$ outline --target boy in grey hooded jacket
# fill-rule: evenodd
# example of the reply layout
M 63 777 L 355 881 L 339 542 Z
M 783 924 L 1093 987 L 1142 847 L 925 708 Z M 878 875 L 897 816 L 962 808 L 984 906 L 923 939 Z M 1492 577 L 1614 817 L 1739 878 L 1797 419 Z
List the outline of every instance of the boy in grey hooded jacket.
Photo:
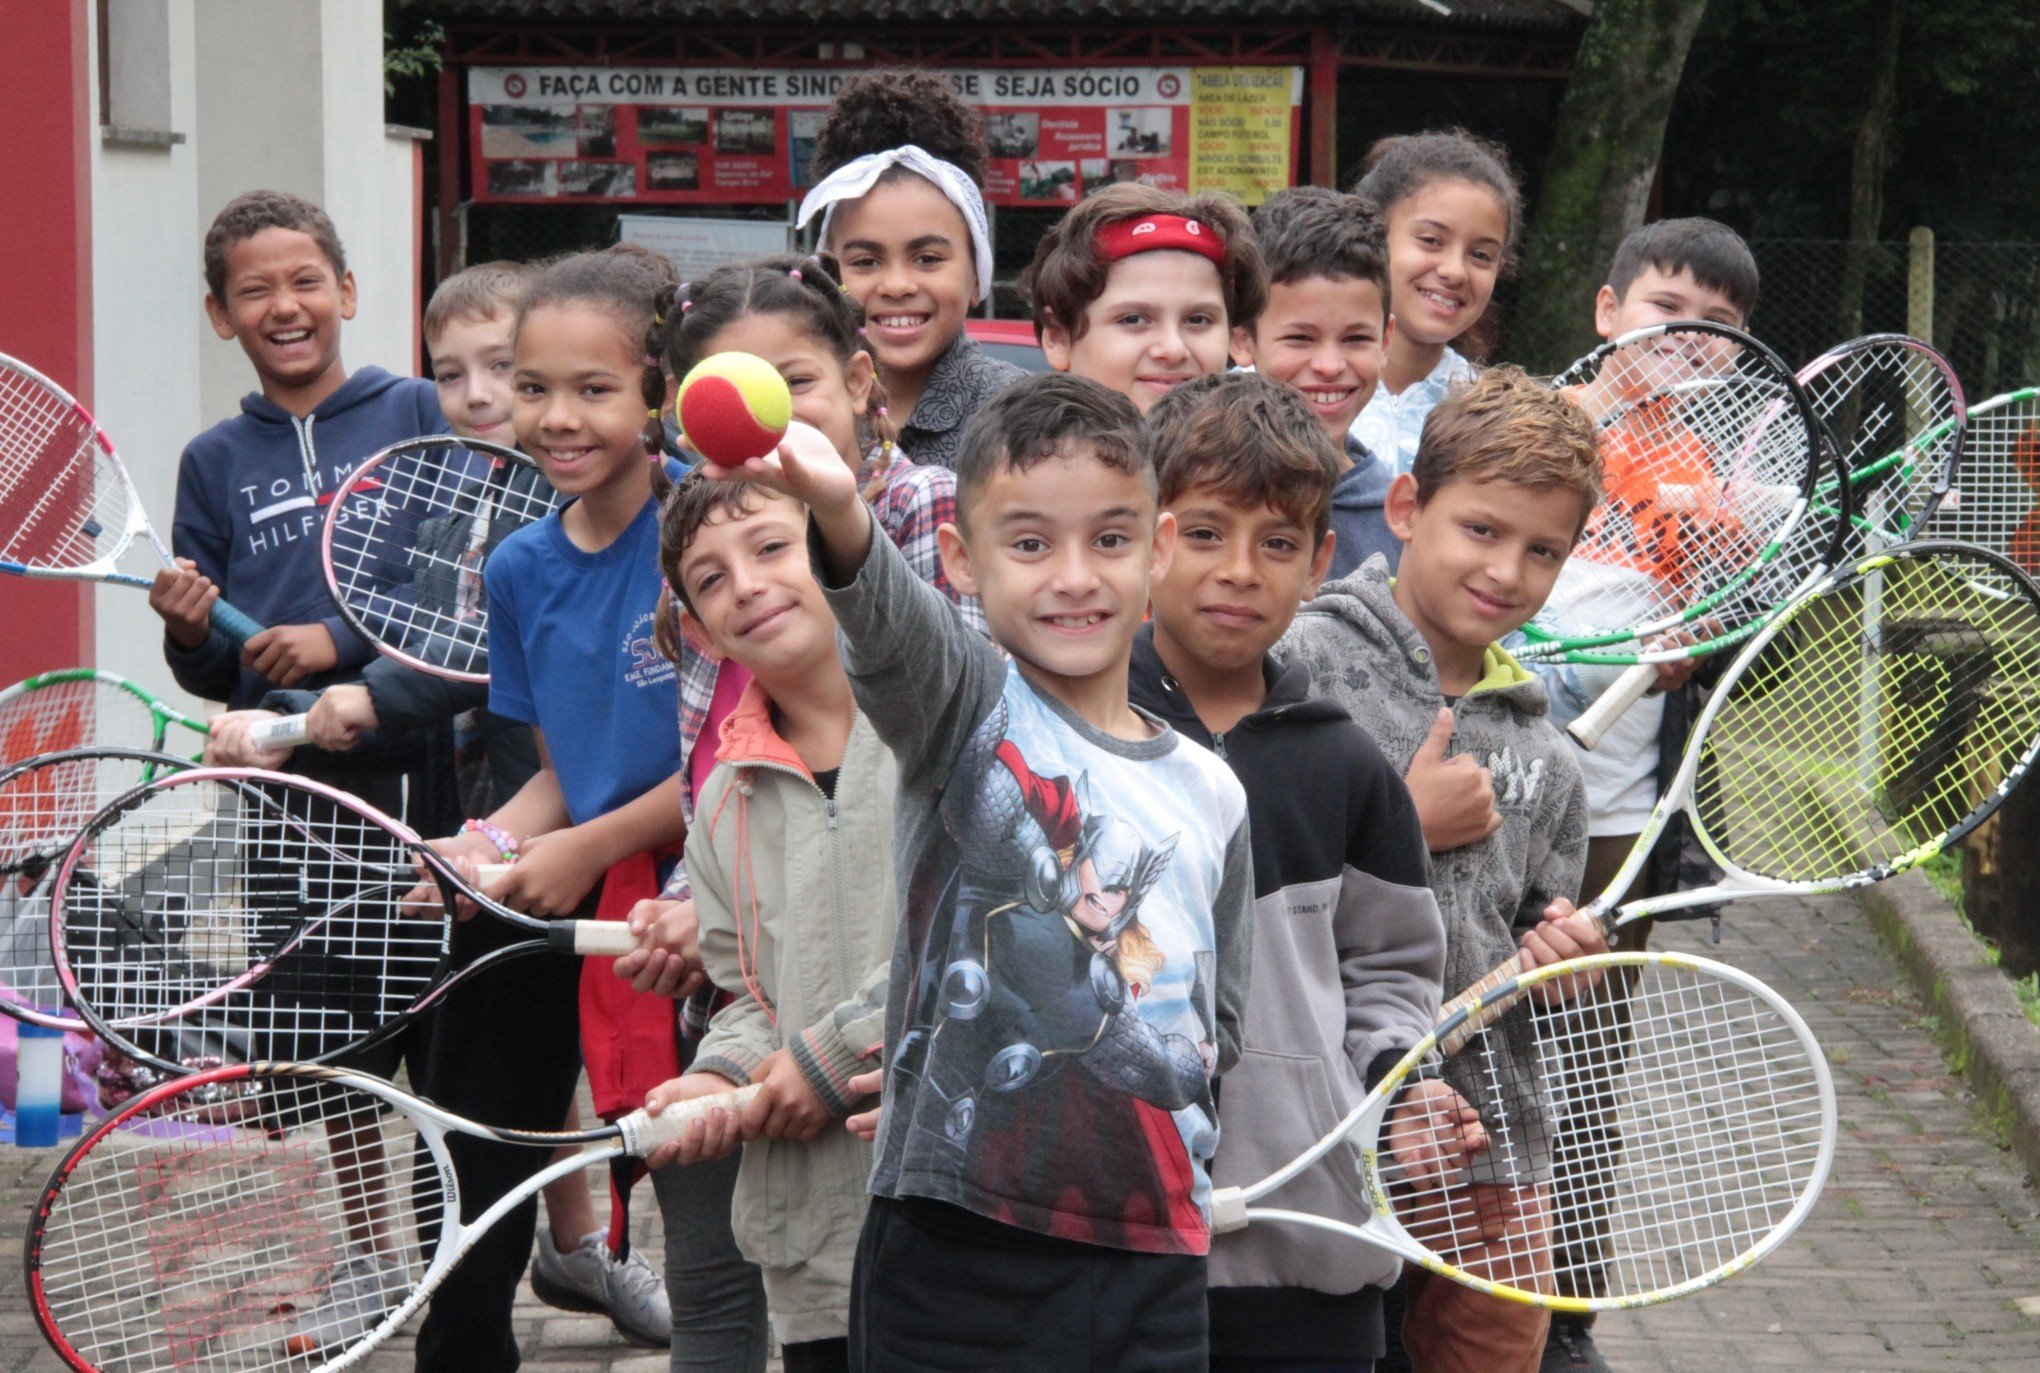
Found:
M 1571 906 L 1586 857 L 1585 787 L 1570 748 L 1548 721 L 1544 686 L 1497 645 L 1540 608 L 1599 494 L 1595 431 L 1584 412 L 1514 368 L 1496 368 L 1448 395 L 1428 421 L 1414 471 L 1395 478 L 1385 506 L 1391 528 L 1406 544 L 1397 577 L 1378 556 L 1347 578 L 1328 583 L 1298 615 L 1276 652 L 1310 670 L 1314 690 L 1342 704 L 1403 771 L 1450 726 L 1450 747 L 1476 758 L 1491 778 L 1494 815 L 1484 838 L 1432 854 L 1432 883 L 1446 927 L 1444 990 L 1448 998 L 1520 951 L 1531 968 L 1606 947 Z M 1410 1277 L 1403 1342 L 1425 1373 L 1531 1373 L 1538 1365 L 1550 1318 L 1414 1272 Z M 1485 1113 L 1490 1072 L 1533 1083 L 1539 1078 L 1526 1017 L 1506 1019 L 1448 1069 L 1448 1080 Z M 1531 1207 L 1550 1172 L 1548 1150 L 1482 1158 L 1474 1180 L 1509 1189 Z M 1513 1122 L 1518 1139 L 1549 1140 L 1550 1122 Z

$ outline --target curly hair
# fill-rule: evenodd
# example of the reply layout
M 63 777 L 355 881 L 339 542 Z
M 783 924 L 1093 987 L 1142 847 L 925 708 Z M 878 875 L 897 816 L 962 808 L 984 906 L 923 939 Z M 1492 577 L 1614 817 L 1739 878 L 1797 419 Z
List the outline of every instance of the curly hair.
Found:
M 912 144 L 960 168 L 982 188 L 985 181 L 988 161 L 981 116 L 959 98 L 950 82 L 935 72 L 909 68 L 890 68 L 857 74 L 841 86 L 817 134 L 810 170 L 817 180 L 858 157 Z
M 214 299 L 225 305 L 229 251 L 236 245 L 272 227 L 300 231 L 310 236 L 330 263 L 337 279 L 347 275 L 345 253 L 332 220 L 319 206 L 288 193 L 258 189 L 235 197 L 218 213 L 206 233 L 203 245 L 203 269 L 208 288 Z
M 1111 264 L 1099 259 L 1095 242 L 1100 231 L 1111 224 L 1155 214 L 1176 215 L 1195 220 L 1213 231 L 1227 252 L 1220 274 L 1229 327 L 1251 327 L 1265 306 L 1267 287 L 1262 258 L 1247 217 L 1236 201 L 1222 194 L 1207 192 L 1188 196 L 1136 181 L 1107 186 L 1083 200 L 1042 237 L 1019 285 L 1029 302 L 1039 337 L 1051 322 L 1068 331 L 1071 338 L 1081 337 L 1086 328 L 1085 311 L 1103 293 Z
M 1373 282 L 1385 306 L 1389 296 L 1388 256 L 1384 225 L 1372 204 L 1365 199 L 1316 187 L 1297 187 L 1280 191 L 1255 211 L 1252 222 L 1271 285 L 1289 285 L 1312 277 Z
M 1506 219 L 1502 268 L 1510 268 L 1522 236 L 1522 195 L 1505 147 L 1457 127 L 1380 139 L 1369 148 L 1363 163 L 1364 172 L 1352 191 L 1376 204 L 1384 219 L 1403 200 L 1441 181 L 1462 181 L 1488 189 L 1496 196 Z

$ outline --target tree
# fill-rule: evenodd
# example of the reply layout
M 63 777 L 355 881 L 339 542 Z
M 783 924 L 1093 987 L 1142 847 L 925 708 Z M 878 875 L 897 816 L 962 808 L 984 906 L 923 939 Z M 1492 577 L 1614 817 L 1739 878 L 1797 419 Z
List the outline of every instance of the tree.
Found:
M 1898 76 L 1900 35 L 1903 17 L 1903 0 L 1876 0 L 1873 21 L 1873 64 L 1851 159 L 1848 242 L 1839 294 L 1838 331 L 1841 338 L 1853 338 L 1863 333 L 1863 303 L 1868 254 L 1876 250 L 1883 216 L 1887 139 Z
M 1680 77 L 1708 0 L 1599 0 L 1582 40 L 1557 118 L 1552 149 L 1533 220 L 1522 286 L 1510 332 L 1511 355 L 1528 364 L 1554 370 L 1591 343 L 1593 336 L 1585 306 L 1603 280 L 1607 263 L 1623 236 L 1642 224 Z

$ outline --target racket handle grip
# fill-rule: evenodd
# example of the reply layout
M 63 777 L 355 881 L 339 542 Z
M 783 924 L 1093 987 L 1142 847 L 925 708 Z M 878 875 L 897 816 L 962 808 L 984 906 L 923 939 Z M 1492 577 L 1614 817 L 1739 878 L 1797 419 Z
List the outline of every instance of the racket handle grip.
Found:
M 222 599 L 215 602 L 209 612 L 210 624 L 237 645 L 243 645 L 250 639 L 264 631 L 265 627 L 246 614 Z
M 1650 691 L 1657 678 L 1657 667 L 1653 664 L 1635 664 L 1624 670 L 1619 678 L 1566 727 L 1566 731 L 1582 748 L 1590 751 L 1595 748 L 1608 730 L 1639 700 Z
M 656 1117 L 641 1108 L 618 1119 L 617 1126 L 626 1152 L 635 1157 L 647 1156 L 661 1146 L 679 1139 L 688 1124 L 716 1109 L 743 1110 L 758 1094 L 760 1086 L 752 1084 L 721 1093 L 674 1103 Z
M 301 714 L 285 716 L 251 725 L 249 733 L 251 741 L 259 748 L 267 750 L 280 749 L 289 750 L 309 743 L 308 716 Z
M 480 864 L 476 870 L 475 886 L 484 893 L 498 880 L 511 869 L 511 864 L 506 863 Z
M 622 921 L 564 920 L 553 922 L 548 931 L 549 942 L 557 952 L 579 956 L 620 956 L 639 948 L 640 937 L 632 932 L 628 924 Z
M 1441 1007 L 1438 1018 L 1441 1023 L 1462 1009 L 1475 1004 L 1492 991 L 1520 975 L 1523 969 L 1523 957 L 1519 952 Z M 1517 997 L 1511 996 L 1487 1008 L 1482 1013 L 1469 1017 L 1463 1024 L 1440 1040 L 1440 1050 L 1445 1057 L 1452 1056 L 1510 1007 L 1514 1005 Z

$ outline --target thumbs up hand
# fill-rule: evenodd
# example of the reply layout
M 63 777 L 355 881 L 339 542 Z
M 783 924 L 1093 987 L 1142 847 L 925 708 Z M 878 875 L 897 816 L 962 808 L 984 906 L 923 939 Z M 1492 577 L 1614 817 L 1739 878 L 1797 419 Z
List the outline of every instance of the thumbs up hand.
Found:
M 1481 840 L 1502 826 L 1502 818 L 1495 807 L 1491 772 L 1466 754 L 1446 756 L 1455 722 L 1450 708 L 1441 708 L 1429 733 L 1414 756 L 1404 778 L 1416 808 L 1428 849 L 1437 854 Z

